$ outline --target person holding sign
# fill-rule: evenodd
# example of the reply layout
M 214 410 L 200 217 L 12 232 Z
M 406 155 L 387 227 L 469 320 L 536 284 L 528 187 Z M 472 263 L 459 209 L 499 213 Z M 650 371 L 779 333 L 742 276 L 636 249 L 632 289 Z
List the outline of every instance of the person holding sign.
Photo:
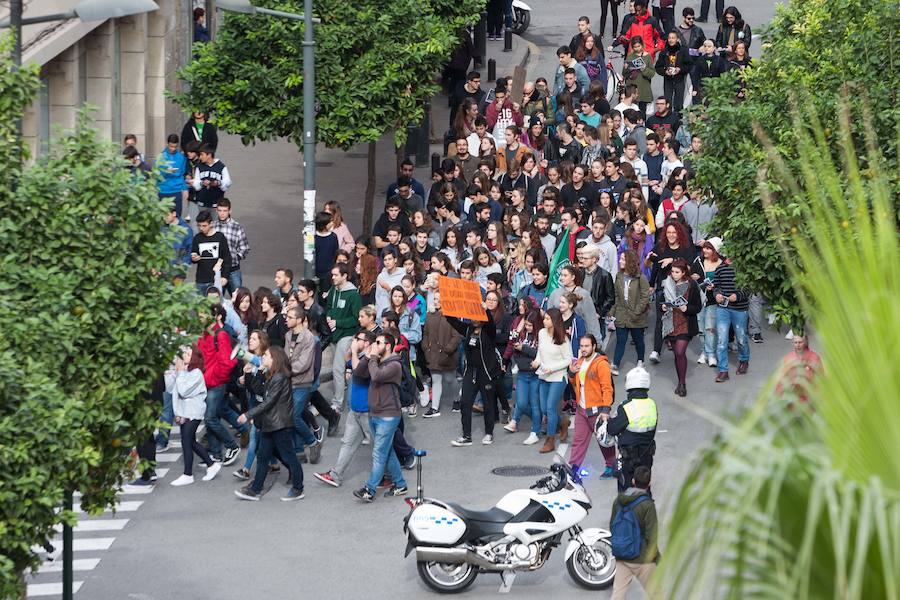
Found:
M 472 446 L 471 434 L 473 405 L 477 393 L 481 392 L 484 404 L 484 435 L 481 442 L 486 446 L 493 443 L 497 386 L 501 381 L 502 365 L 496 344 L 497 333 L 496 324 L 481 299 L 480 287 L 476 282 L 442 277 L 438 280 L 443 313 L 449 323 L 461 336 L 465 350 L 466 367 L 463 374 L 460 404 L 461 412 L 462 435 L 450 442 L 454 447 Z

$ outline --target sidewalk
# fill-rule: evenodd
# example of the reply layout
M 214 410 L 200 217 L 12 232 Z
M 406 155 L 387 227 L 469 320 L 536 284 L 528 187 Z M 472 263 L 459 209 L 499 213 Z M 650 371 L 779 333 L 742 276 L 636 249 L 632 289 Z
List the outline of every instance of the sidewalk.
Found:
M 221 134 L 217 155 L 228 166 L 233 182 L 227 196 L 232 200 L 234 217 L 246 227 L 251 249 L 250 255 L 242 265 L 243 284 L 253 290 L 260 286 L 272 287 L 274 270 L 279 267 L 292 268 L 300 278 L 303 173 L 302 155 L 296 145 L 284 140 L 256 144 L 247 148 L 242 145 L 238 136 Z M 317 205 L 319 209 L 330 199 L 340 202 L 345 220 L 354 236 L 361 235 L 367 164 L 367 144 L 359 145 L 346 152 L 327 148 L 320 144 L 316 151 Z M 503 42 L 488 41 L 484 67 L 480 70 L 484 89 L 493 88 L 493 82 L 487 82 L 487 59 L 496 59 L 498 77 L 511 76 L 515 67 L 533 61 L 538 47 L 514 35 L 512 52 L 503 52 Z M 376 189 L 373 220 L 377 220 L 385 202 L 385 190 L 396 177 L 393 134 L 387 134 L 377 144 L 376 173 Z M 449 113 L 446 97 L 441 93 L 432 100 L 432 122 L 431 152 L 442 153 L 442 136 L 447 127 Z M 430 186 L 430 163 L 417 168 L 415 176 L 428 190 Z

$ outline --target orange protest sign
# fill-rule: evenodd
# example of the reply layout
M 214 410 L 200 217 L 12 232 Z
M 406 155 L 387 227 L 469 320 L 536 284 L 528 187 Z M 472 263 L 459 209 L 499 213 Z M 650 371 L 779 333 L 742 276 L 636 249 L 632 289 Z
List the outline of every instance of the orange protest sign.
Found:
M 486 322 L 487 316 L 482 305 L 482 297 L 480 285 L 476 282 L 442 276 L 440 276 L 438 282 L 438 288 L 440 295 L 441 311 L 447 316 Z

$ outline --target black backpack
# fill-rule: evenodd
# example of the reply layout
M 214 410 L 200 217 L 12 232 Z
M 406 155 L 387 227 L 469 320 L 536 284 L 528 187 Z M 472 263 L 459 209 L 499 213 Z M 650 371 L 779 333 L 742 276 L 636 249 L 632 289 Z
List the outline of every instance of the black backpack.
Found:
M 398 386 L 400 398 L 401 407 L 405 408 L 412 405 L 417 401 L 419 392 L 417 380 L 412 371 L 410 356 L 408 349 L 404 349 L 399 353 L 402 369 L 402 375 L 401 382 Z

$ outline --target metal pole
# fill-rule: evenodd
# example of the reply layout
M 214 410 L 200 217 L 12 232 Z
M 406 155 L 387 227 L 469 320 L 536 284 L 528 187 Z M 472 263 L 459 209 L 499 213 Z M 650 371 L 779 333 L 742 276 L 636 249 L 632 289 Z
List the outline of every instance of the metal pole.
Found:
M 66 522 L 63 528 L 63 592 L 62 596 L 63 600 L 72 600 L 73 596 L 73 528 Z M 73 495 L 71 491 L 66 491 L 64 501 L 64 509 L 71 512 L 73 509 Z
M 304 0 L 303 80 L 303 114 L 304 136 L 303 144 L 304 178 L 303 227 L 303 247 L 304 271 L 307 278 L 312 277 L 314 268 L 314 224 L 316 205 L 315 158 L 316 143 L 315 122 L 315 46 L 313 34 L 313 0 Z
M 12 54 L 13 65 L 16 69 L 21 66 L 22 54 L 22 26 L 23 0 L 10 0 L 10 26 L 13 31 L 14 39 Z

